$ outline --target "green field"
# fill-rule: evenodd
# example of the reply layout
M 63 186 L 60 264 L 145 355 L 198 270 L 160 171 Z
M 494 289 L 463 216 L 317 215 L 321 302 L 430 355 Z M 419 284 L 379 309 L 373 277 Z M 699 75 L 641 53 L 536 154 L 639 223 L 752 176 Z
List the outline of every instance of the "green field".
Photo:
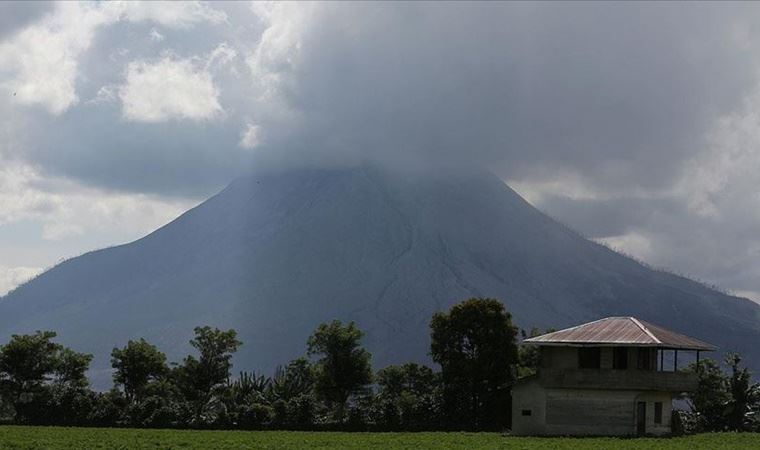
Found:
M 760 449 L 760 434 L 717 433 L 675 438 L 651 438 L 629 439 L 599 438 L 531 438 L 503 436 L 495 433 L 349 433 L 327 432 L 273 432 L 156 430 L 76 428 L 0 426 L 0 449 L 251 449 L 255 448 L 272 449 L 320 449 L 335 448 L 358 449 L 477 449 L 642 449 L 719 449 L 723 448 Z

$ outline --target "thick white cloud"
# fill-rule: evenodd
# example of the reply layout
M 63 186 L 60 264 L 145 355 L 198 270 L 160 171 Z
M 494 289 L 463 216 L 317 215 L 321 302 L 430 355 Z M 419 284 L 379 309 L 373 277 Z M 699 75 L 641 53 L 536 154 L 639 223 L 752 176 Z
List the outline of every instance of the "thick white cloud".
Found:
M 255 1 L 250 5 L 253 13 L 264 23 L 266 27 L 253 51 L 247 56 L 247 62 L 253 77 L 253 83 L 263 98 L 277 95 L 281 89 L 288 89 L 282 84 L 288 81 L 293 71 L 297 68 L 304 37 L 308 32 L 310 27 L 316 20 L 322 6 L 312 2 L 289 2 Z
M 98 5 L 75 2 L 65 2 L 58 5 L 54 12 L 45 16 L 41 21 L 26 28 L 0 45 L 0 84 L 5 90 L 5 95 L 12 96 L 15 102 L 30 105 L 39 104 L 53 114 L 59 114 L 78 102 L 75 85 L 78 74 L 78 57 L 91 46 L 96 28 L 109 22 L 109 14 Z
M 60 114 L 79 102 L 76 86 L 79 75 L 79 59 L 91 46 L 98 29 L 121 20 L 134 22 L 149 21 L 172 28 L 186 28 L 201 22 L 220 23 L 227 20 L 226 14 L 200 2 L 105 2 L 99 3 L 59 2 L 54 11 L 0 43 L 0 86 L 5 95 L 10 96 L 16 103 L 24 105 L 40 105 L 52 114 Z
M 140 61 L 131 62 L 127 67 L 125 83 L 119 89 L 119 96 L 123 105 L 123 115 L 126 120 L 148 122 L 159 122 L 172 119 L 209 120 L 222 114 L 223 110 L 219 102 L 219 90 L 215 85 L 210 71 L 198 61 L 191 58 L 181 59 L 173 55 L 168 55 L 156 62 Z

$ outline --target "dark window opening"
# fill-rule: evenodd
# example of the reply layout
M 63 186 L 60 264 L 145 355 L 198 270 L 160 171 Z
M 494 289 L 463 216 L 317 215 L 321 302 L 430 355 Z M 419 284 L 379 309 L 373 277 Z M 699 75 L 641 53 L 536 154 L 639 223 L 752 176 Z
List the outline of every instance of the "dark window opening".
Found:
M 655 402 L 654 405 L 654 422 L 657 424 L 662 424 L 662 420 L 663 404 L 662 402 Z
M 628 365 L 628 348 L 624 347 L 615 347 L 613 350 L 613 369 L 623 370 L 627 369 Z
M 528 409 L 525 409 L 521 411 L 521 415 L 524 416 L 532 416 L 532 410 Z
M 599 347 L 582 347 L 578 349 L 579 363 L 579 368 L 584 369 L 600 369 L 601 353 Z
M 647 370 L 652 370 L 652 349 L 648 348 L 638 348 L 638 354 L 637 363 L 638 369 Z

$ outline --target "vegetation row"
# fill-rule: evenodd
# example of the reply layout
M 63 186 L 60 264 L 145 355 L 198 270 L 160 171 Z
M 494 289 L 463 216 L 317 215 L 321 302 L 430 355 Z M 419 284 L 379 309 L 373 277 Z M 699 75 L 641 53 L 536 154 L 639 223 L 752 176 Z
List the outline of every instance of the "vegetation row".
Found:
M 440 370 L 416 363 L 389 366 L 373 373 L 370 353 L 360 345 L 363 334 L 353 322 L 345 324 L 337 320 L 319 325 L 306 342 L 306 355 L 277 368 L 271 377 L 248 371 L 232 376 L 232 357 L 242 344 L 234 331 L 198 326 L 190 343 L 197 353 L 169 365 L 165 354 L 144 339 L 131 341 L 111 353 L 114 387 L 106 393 L 92 390 L 86 374 L 93 355 L 76 352 L 53 341 L 57 334 L 44 330 L 28 335 L 14 335 L 0 350 L 0 421 L 17 424 L 118 427 L 175 428 L 340 430 L 504 430 L 510 427 L 510 388 L 518 377 L 529 375 L 538 367 L 540 354 L 535 346 L 518 346 L 518 331 L 501 302 L 493 299 L 469 299 L 433 316 L 430 325 L 430 355 Z M 692 364 L 688 369 L 697 373 L 700 388 L 687 399 L 691 410 L 675 413 L 674 429 L 684 432 L 731 430 L 736 431 L 760 431 L 760 390 L 736 353 L 727 355 L 728 374 L 711 359 Z

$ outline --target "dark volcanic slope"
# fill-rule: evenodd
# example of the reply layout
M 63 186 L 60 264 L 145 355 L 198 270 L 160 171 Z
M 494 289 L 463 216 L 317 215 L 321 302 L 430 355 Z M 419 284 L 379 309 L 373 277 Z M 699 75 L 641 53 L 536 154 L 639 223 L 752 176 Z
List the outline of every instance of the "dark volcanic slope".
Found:
M 492 175 L 480 174 L 425 178 L 364 168 L 360 169 L 300 171 L 239 179 L 219 194 L 164 227 L 136 242 L 87 254 L 58 265 L 0 300 L 0 340 L 14 333 L 45 329 L 57 330 L 63 342 L 96 355 L 95 369 L 108 368 L 110 350 L 130 338 L 147 337 L 175 359 L 189 350 L 187 342 L 196 324 L 238 328 L 245 343 L 236 361 L 238 368 L 268 370 L 304 352 L 306 338 L 317 323 L 334 318 L 356 321 L 365 332 L 376 366 L 407 360 L 426 360 L 429 342 L 427 325 L 432 313 L 469 296 L 492 296 L 502 299 L 521 326 L 560 327 L 611 315 L 633 315 L 744 353 L 752 366 L 760 369 L 760 306 L 747 300 L 728 296 L 686 279 L 650 269 L 583 238 L 539 212 Z M 106 372 L 99 372 L 100 384 L 107 379 Z

